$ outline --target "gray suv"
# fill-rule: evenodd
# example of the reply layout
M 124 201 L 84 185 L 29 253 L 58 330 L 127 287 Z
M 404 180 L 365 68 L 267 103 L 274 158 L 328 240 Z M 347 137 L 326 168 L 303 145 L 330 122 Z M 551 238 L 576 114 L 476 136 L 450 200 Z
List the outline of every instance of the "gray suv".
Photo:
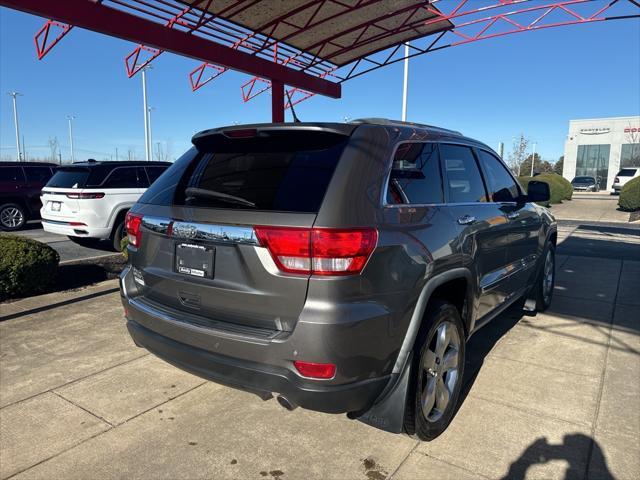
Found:
M 206 130 L 193 136 L 193 146 L 147 190 L 126 217 L 130 264 L 121 275 L 121 294 L 129 331 L 136 344 L 180 368 L 216 382 L 255 393 L 263 399 L 275 397 L 284 408 L 300 407 L 330 413 L 344 413 L 383 430 L 413 434 L 426 441 L 443 432 L 454 414 L 462 382 L 466 341 L 472 334 L 519 299 L 529 312 L 549 307 L 554 285 L 555 221 L 546 209 L 531 202 L 547 202 L 550 193 L 546 183 L 531 181 L 526 194 L 499 157 L 487 146 L 451 130 L 379 119 L 367 119 L 344 124 L 332 123 L 259 124 Z

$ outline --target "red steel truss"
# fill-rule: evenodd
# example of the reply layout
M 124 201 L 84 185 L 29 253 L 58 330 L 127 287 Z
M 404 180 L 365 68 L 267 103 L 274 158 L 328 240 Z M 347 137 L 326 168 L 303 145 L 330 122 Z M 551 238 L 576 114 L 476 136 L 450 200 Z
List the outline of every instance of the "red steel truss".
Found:
M 51 18 L 35 36 L 38 59 L 43 58 L 75 25 L 136 42 L 138 46 L 125 58 L 126 74 L 131 77 L 165 51 L 199 59 L 203 62 L 189 74 L 191 89 L 197 90 L 232 68 L 254 76 L 240 87 L 245 102 L 272 88 L 273 121 L 283 118 L 283 109 L 307 99 L 318 93 L 339 98 L 341 83 L 405 59 L 401 45 L 411 41 L 409 58 L 478 41 L 529 31 L 610 20 L 640 17 L 640 0 L 396 0 L 392 4 L 386 0 L 296 0 L 275 3 L 268 0 L 97 0 L 0 0 L 0 5 Z M 285 100 L 284 84 L 290 87 Z
M 34 41 L 38 59 L 41 60 L 65 35 L 72 29 L 72 25 L 61 23 L 50 19 L 45 22 L 42 28 L 38 31 L 34 37 Z M 50 36 L 52 27 L 58 30 L 57 36 L 53 37 Z
M 455 25 L 452 29 L 411 43 L 409 58 L 426 54 L 452 47 L 512 34 L 558 27 L 640 17 L 640 2 L 636 0 L 574 0 L 552 1 L 510 0 L 493 0 L 485 2 L 474 0 L 458 0 L 447 5 L 453 8 L 447 12 L 432 10 L 437 18 L 449 20 Z M 401 44 L 380 54 L 362 57 L 336 76 L 339 83 L 355 78 L 378 69 L 404 60 L 404 54 L 398 55 Z M 444 2 L 439 2 L 437 6 L 442 6 Z

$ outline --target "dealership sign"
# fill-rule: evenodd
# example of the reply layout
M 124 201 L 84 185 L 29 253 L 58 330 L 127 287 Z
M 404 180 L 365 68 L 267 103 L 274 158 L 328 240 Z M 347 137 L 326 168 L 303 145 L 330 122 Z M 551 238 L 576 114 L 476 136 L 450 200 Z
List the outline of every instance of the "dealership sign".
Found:
M 580 133 L 582 134 L 589 135 L 594 135 L 605 134 L 610 132 L 610 128 L 608 127 L 597 127 L 595 128 L 584 128 L 580 129 Z
M 624 133 L 640 133 L 640 128 L 633 127 L 629 127 L 624 129 Z

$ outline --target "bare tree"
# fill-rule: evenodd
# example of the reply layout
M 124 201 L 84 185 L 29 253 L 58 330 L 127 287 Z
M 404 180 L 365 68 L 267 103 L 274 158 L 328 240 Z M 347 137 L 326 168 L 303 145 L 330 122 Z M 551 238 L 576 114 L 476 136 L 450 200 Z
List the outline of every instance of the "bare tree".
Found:
M 522 166 L 527 158 L 527 150 L 529 143 L 529 139 L 524 136 L 524 134 L 520 134 L 520 136 L 515 138 L 513 142 L 512 149 L 508 156 L 509 164 L 513 172 L 520 177 Z
M 59 143 L 57 137 L 53 137 L 52 139 L 51 136 L 48 140 L 48 144 L 50 151 L 50 160 L 54 163 L 58 161 Z

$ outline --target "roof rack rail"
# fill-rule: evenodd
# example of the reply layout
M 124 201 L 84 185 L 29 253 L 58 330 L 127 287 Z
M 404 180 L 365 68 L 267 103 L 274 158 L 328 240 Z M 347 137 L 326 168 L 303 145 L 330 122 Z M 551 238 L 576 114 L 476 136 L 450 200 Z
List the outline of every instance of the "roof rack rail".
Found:
M 374 117 L 372 118 L 364 118 L 351 120 L 346 123 L 367 124 L 390 125 L 395 125 L 409 127 L 416 127 L 429 129 L 444 132 L 450 134 L 460 136 L 464 136 L 461 132 L 440 127 L 418 123 L 384 118 L 378 118 Z

